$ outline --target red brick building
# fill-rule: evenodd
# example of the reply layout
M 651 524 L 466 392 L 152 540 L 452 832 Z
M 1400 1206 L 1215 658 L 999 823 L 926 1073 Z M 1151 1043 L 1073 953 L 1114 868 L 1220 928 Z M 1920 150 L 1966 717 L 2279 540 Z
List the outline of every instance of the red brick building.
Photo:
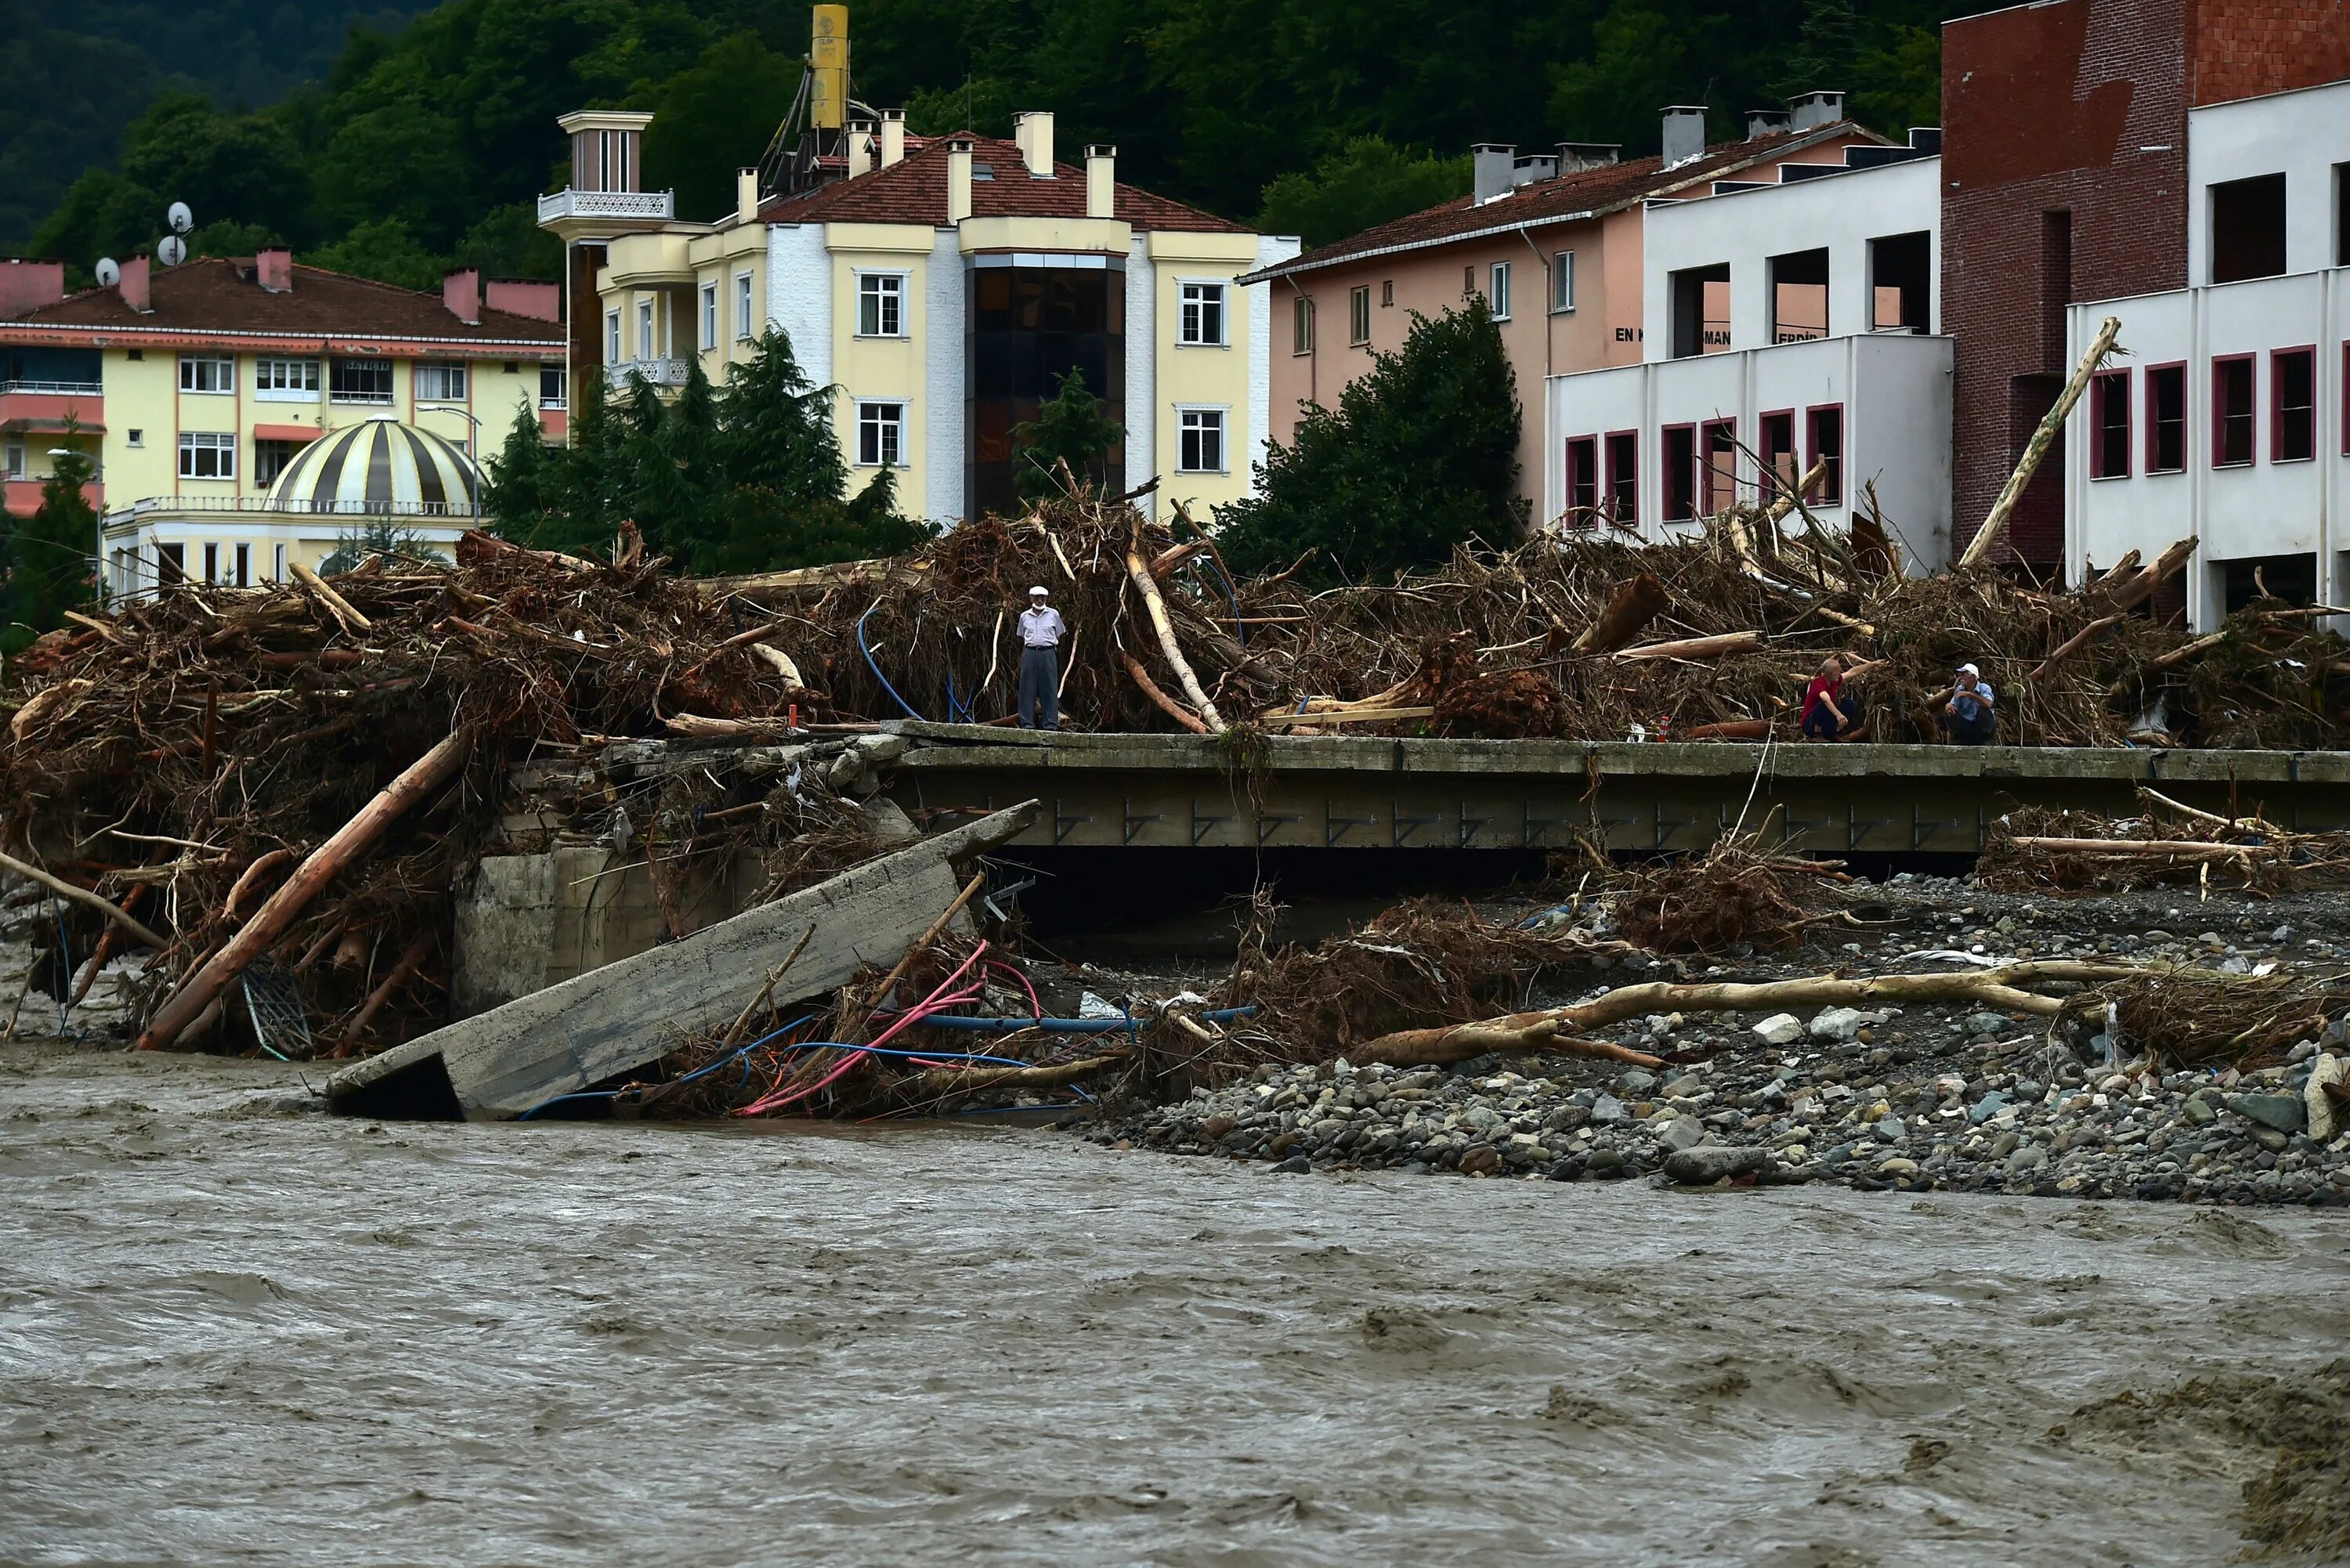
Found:
M 1985 515 L 2067 375 L 2065 306 L 2074 301 L 2151 293 L 2188 285 L 2187 110 L 2350 78 L 2350 5 L 2336 0 L 2045 0 L 1946 24 L 1943 34 L 1943 323 L 1957 341 L 1954 410 L 1955 547 Z M 2061 575 L 2064 555 L 2064 459 L 2052 453 L 2015 513 L 2004 553 L 2047 577 Z

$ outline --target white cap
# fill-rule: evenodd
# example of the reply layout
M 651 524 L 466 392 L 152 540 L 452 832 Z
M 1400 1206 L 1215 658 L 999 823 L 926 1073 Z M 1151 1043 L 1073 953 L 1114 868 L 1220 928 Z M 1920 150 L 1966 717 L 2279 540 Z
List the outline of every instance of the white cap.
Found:
M 1046 597 L 1048 592 L 1047 588 L 1042 585 L 1032 586 L 1029 591 L 1031 597 Z
M 1978 667 L 1972 663 L 1966 663 L 1959 667 L 1958 672 L 1980 678 L 1981 672 Z

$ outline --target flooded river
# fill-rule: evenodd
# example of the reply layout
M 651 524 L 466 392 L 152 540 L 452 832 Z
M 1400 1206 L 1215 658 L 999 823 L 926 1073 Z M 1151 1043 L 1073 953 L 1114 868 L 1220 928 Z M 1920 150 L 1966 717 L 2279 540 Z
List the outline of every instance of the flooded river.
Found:
M 2247 1526 L 2319 1533 L 2340 1521 L 2339 1469 L 2294 1504 L 2293 1454 L 2342 1440 L 2339 1356 L 2350 1314 L 2350 1217 L 1787 1189 L 1734 1194 L 1391 1176 L 1336 1179 L 1089 1147 L 1067 1134 L 985 1127 L 864 1131 L 595 1125 L 374 1126 L 298 1112 L 294 1068 L 17 1047 L 0 1052 L 0 1561 L 14 1563 L 1749 1563 L 1794 1568 L 1938 1563 L 2214 1564 L 2248 1547 Z

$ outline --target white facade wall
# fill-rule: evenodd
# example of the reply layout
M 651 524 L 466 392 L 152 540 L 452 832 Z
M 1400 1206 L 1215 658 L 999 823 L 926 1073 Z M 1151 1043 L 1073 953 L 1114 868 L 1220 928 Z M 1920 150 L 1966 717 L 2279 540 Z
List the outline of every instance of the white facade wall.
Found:
M 2215 183 L 2282 172 L 2286 175 L 2286 272 L 2310 272 L 2350 262 L 2338 249 L 2337 202 L 2343 199 L 2334 168 L 2350 158 L 2350 80 L 2190 110 L 2188 118 L 2189 201 L 2188 277 L 2191 286 L 2209 284 L 2212 226 L 2209 187 Z
M 1272 284 L 1251 285 L 1246 291 L 1250 320 L 1249 407 L 1247 416 L 1248 442 L 1242 458 L 1253 470 L 1261 468 L 1272 446 L 1271 395 L 1274 325 Z M 1257 271 L 1290 260 L 1301 253 L 1301 243 L 1295 236 L 1261 236 L 1254 265 Z
M 1157 337 L 1155 264 L 1149 258 L 1148 234 L 1135 233 L 1130 244 L 1125 273 L 1125 382 L 1124 441 L 1126 486 L 1133 488 L 1154 475 L 1157 447 L 1156 402 L 1157 392 L 1156 357 Z M 1163 503 L 1157 490 L 1137 501 L 1154 518 L 1160 516 Z
M 1842 502 L 1810 508 L 1827 527 L 1845 528 L 1872 480 L 1879 505 L 1910 573 L 1937 569 L 1950 559 L 1952 341 L 1941 336 L 1877 334 L 1822 339 L 1554 377 L 1546 384 L 1547 432 L 1544 488 L 1546 516 L 1555 519 L 1567 508 L 1565 462 L 1568 441 L 1591 436 L 1603 441 L 1611 432 L 1635 431 L 1638 443 L 1638 533 L 1656 543 L 1697 525 L 1662 522 L 1664 429 L 1731 421 L 1745 449 L 1759 452 L 1763 415 L 1791 411 L 1798 452 L 1808 464 L 1807 412 L 1837 405 L 1843 415 L 1844 488 Z M 1752 501 L 1756 495 L 1755 462 L 1742 453 L 1736 462 L 1740 498 Z
M 815 387 L 826 387 L 834 381 L 832 331 L 832 258 L 827 251 L 822 224 L 771 225 L 768 237 L 767 320 L 787 335 L 800 367 Z
M 1829 336 L 1867 331 L 1873 319 L 1870 240 L 1922 232 L 1929 234 L 1930 324 L 1939 332 L 1941 319 L 1939 251 L 1940 158 L 1925 157 L 1874 168 L 1847 170 L 1775 185 L 1687 201 L 1651 202 L 1643 213 L 1643 351 L 1645 359 L 1663 360 L 1672 354 L 1670 274 L 1686 269 L 1727 264 L 1731 272 L 1731 349 L 1771 347 L 1770 257 L 1824 248 L 1829 250 Z
M 963 514 L 967 429 L 965 399 L 967 286 L 958 233 L 951 228 L 940 230 L 928 265 L 923 409 L 920 425 L 927 437 L 924 515 L 932 520 L 958 519 Z

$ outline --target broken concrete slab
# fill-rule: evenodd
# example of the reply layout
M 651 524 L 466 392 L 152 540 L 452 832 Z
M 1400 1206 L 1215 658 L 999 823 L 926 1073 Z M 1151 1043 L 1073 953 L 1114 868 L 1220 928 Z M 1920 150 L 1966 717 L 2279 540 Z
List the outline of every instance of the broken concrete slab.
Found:
M 338 1073 L 326 1084 L 330 1103 L 346 1114 L 504 1119 L 657 1060 L 686 1034 L 724 1025 L 806 936 L 806 945 L 775 989 L 778 1004 L 833 991 L 868 965 L 891 963 L 946 910 L 961 888 L 951 864 L 1000 845 L 1028 827 L 1038 810 L 1033 800 L 868 862 L 806 889 L 439 1030 Z

